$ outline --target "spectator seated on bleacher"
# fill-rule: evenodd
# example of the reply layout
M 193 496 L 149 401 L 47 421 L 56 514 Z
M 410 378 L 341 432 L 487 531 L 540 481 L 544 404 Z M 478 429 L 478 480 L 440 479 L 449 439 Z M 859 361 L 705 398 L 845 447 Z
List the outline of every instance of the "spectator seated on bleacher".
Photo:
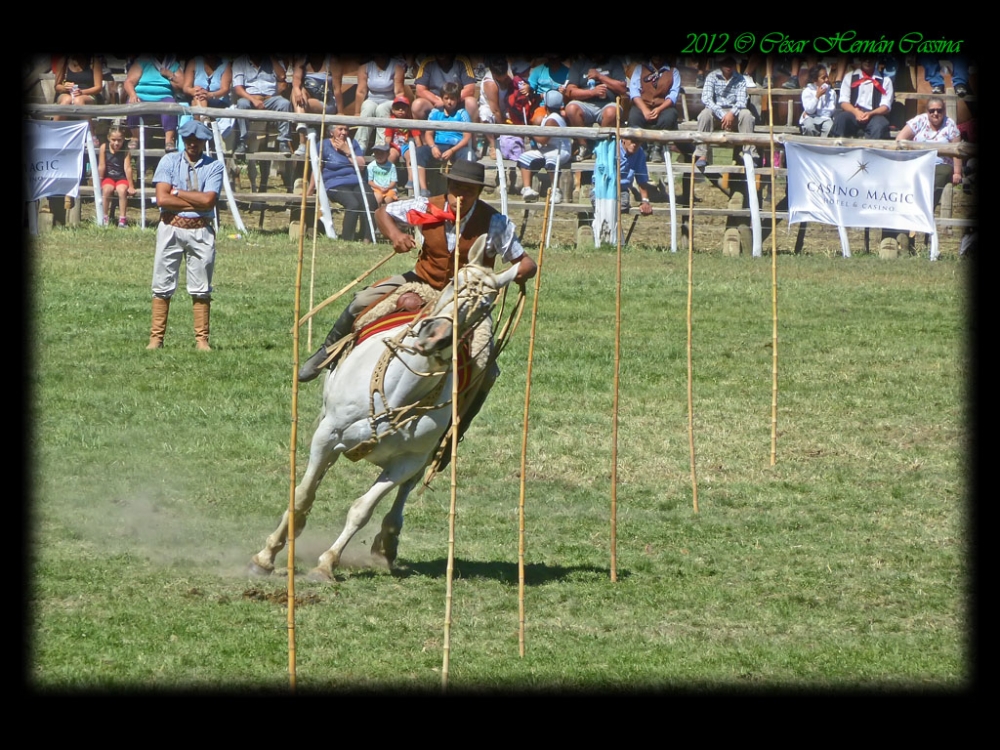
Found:
M 64 105 L 91 105 L 104 103 L 103 88 L 104 88 L 103 61 L 99 56 L 92 56 L 72 54 L 58 58 L 53 70 L 55 77 L 55 104 Z M 92 139 L 96 148 L 101 144 L 91 126 Z M 53 116 L 53 120 L 63 120 L 63 116 Z
M 193 58 L 185 65 L 183 91 L 189 98 L 192 106 L 207 108 L 227 108 L 231 105 L 232 69 L 229 59 L 219 55 L 206 55 Z
M 528 84 L 533 92 L 543 100 L 546 93 L 551 90 L 556 90 L 560 92 L 565 100 L 565 92 L 566 84 L 569 74 L 569 68 L 563 61 L 563 55 L 552 53 L 548 53 L 543 56 L 542 60 L 531 68 L 528 78 Z
M 374 160 L 367 165 L 367 175 L 368 183 L 379 206 L 389 204 L 399 199 L 396 189 L 398 182 L 398 177 L 395 165 L 390 162 L 388 158 L 390 148 L 388 144 L 383 143 L 373 146 Z
M 413 175 L 409 173 L 410 162 L 408 156 L 412 141 L 414 149 L 423 143 L 423 137 L 421 131 L 413 129 L 398 127 L 387 127 L 385 133 L 386 143 L 390 146 L 389 161 L 398 167 L 399 171 L 407 174 L 406 190 L 414 191 Z M 393 101 L 391 110 L 390 119 L 413 119 L 409 99 L 405 96 L 398 96 Z M 417 189 L 422 191 L 418 194 L 423 195 L 423 191 L 427 191 L 426 174 L 426 169 L 418 165 L 417 169 L 418 175 Z
M 391 57 L 387 54 L 376 54 L 369 60 L 362 61 L 357 70 L 357 87 L 355 99 L 361 117 L 372 117 L 387 118 L 391 116 L 392 105 L 396 97 L 405 96 L 405 73 L 406 65 L 401 57 Z M 357 140 L 366 154 L 373 142 L 374 128 L 361 126 L 357 131 Z M 385 143 L 385 128 L 379 128 L 374 143 Z
M 249 54 L 238 57 L 233 61 L 233 87 L 237 108 L 245 110 L 250 109 L 290 112 L 292 108 L 291 102 L 282 95 L 287 86 L 285 68 L 279 60 L 273 56 Z M 286 156 L 291 156 L 290 141 L 290 122 L 282 119 L 278 124 L 278 152 Z M 234 153 L 242 156 L 247 152 L 248 122 L 245 118 L 236 118 L 239 131 L 239 140 Z
M 703 109 L 698 116 L 697 123 L 699 132 L 713 132 L 717 123 L 722 130 L 750 134 L 754 131 L 755 117 L 749 106 L 746 82 L 742 74 L 735 72 L 735 60 L 728 56 L 720 61 L 719 68 L 711 72 L 706 78 L 702 94 Z M 695 149 L 696 165 L 700 170 L 707 165 L 707 145 L 699 143 Z M 749 153 L 757 166 L 761 163 L 759 155 L 755 147 L 751 145 L 744 145 L 742 149 L 744 153 Z
M 521 195 L 526 202 L 538 201 L 539 193 L 531 187 L 533 173 L 544 168 L 551 177 L 557 169 L 568 168 L 571 162 L 572 142 L 570 138 L 554 136 L 534 136 L 536 147 L 524 152 L 517 161 L 521 172 L 522 186 Z M 539 124 L 544 127 L 561 128 L 567 127 L 565 116 L 563 95 L 556 89 L 551 89 L 545 94 L 544 101 L 546 113 Z M 554 203 L 562 203 L 562 194 L 558 187 L 552 184 Z
M 627 96 L 628 88 L 623 62 L 618 58 L 596 53 L 591 56 L 580 55 L 570 66 L 565 93 L 566 104 L 565 108 L 567 123 L 572 127 L 588 127 L 595 124 L 605 127 L 614 127 L 618 115 L 617 98 Z M 578 139 L 576 160 L 584 160 L 590 158 L 592 150 L 587 139 Z
M 472 160 L 472 153 L 470 145 L 472 136 L 471 132 L 436 130 L 426 130 L 424 134 L 424 145 L 417 149 L 417 163 L 422 168 L 441 169 L 459 160 Z M 443 108 L 431 110 L 427 122 L 452 122 L 458 124 L 470 122 L 469 113 L 462 105 L 461 91 L 457 82 L 448 81 L 442 88 L 441 97 Z M 429 191 L 422 189 L 420 195 L 429 198 Z
M 129 69 L 124 84 L 129 103 L 152 102 L 177 102 L 182 97 L 184 77 L 181 64 L 172 54 L 161 58 L 150 55 L 139 55 Z M 176 115 L 163 114 L 158 116 L 165 134 L 165 151 L 169 153 L 177 150 L 176 139 L 178 120 Z M 128 117 L 127 124 L 133 134 L 129 144 L 130 149 L 138 148 L 138 139 L 134 136 L 144 117 L 132 115 Z
M 530 69 L 527 80 L 528 91 L 540 102 L 533 112 L 529 113 L 530 117 L 528 124 L 538 126 L 548 113 L 548 109 L 544 106 L 544 98 L 546 93 L 551 90 L 557 91 L 565 98 L 566 81 L 569 73 L 569 68 L 562 60 L 562 55 L 550 53 L 543 56 L 541 62 L 537 62 Z
M 927 99 L 927 108 L 925 112 L 909 120 L 896 137 L 897 141 L 907 140 L 930 143 L 957 143 L 963 139 L 955 121 L 947 116 L 943 99 L 935 98 Z M 963 177 L 961 159 L 940 155 L 936 158 L 934 204 L 938 206 L 945 186 L 950 183 L 956 185 L 961 184 Z
M 105 226 L 109 226 L 112 195 L 117 194 L 119 207 L 118 220 L 118 228 L 127 228 L 127 217 L 128 197 L 135 195 L 130 154 L 125 145 L 125 133 L 123 128 L 115 126 L 108 133 L 108 142 L 101 145 L 99 152 L 99 176 L 101 188 L 101 209 L 103 213 Z
M 94 56 L 71 54 L 59 58 L 53 69 L 55 76 L 55 104 L 64 105 L 91 105 L 104 103 L 103 90 L 104 84 L 102 59 Z M 62 120 L 62 116 L 54 116 L 52 120 Z
M 893 106 L 894 90 L 891 78 L 877 72 L 875 55 L 867 54 L 859 59 L 860 66 L 844 79 L 839 93 L 840 111 L 835 114 L 833 125 L 830 132 L 830 137 L 855 137 L 861 134 L 865 139 L 877 140 L 890 138 L 889 114 Z
M 919 55 L 916 62 L 924 68 L 924 79 L 931 85 L 933 94 L 945 94 L 944 80 L 941 70 L 940 62 L 935 55 Z M 951 57 L 952 69 L 952 81 L 956 96 L 963 97 L 973 93 L 969 86 L 968 63 L 964 57 Z
M 359 172 L 367 168 L 359 145 L 351 136 L 347 125 L 335 125 L 332 130 L 331 136 L 323 141 L 321 147 L 321 166 L 323 183 L 330 201 L 338 203 L 344 207 L 345 213 L 340 238 L 346 241 L 356 241 L 359 223 L 362 228 L 362 241 L 368 243 L 374 240 L 367 220 L 365 205 L 373 212 L 376 208 L 375 197 L 367 183 L 358 179 Z M 312 174 L 306 195 L 312 195 L 315 191 L 315 176 Z
M 803 111 L 799 123 L 802 134 L 807 136 L 822 137 L 829 136 L 833 123 L 833 118 L 839 109 L 838 105 L 837 92 L 830 83 L 827 69 L 821 63 L 811 67 L 808 73 L 808 82 L 801 94 L 801 99 Z
M 679 70 L 671 66 L 665 57 L 653 55 L 646 61 L 636 64 L 632 72 L 629 82 L 628 94 L 632 103 L 628 118 L 628 127 L 662 130 L 677 130 L 680 117 L 680 112 L 677 106 L 680 97 L 681 77 Z M 663 149 L 655 145 L 651 147 L 650 160 L 665 161 Z
M 527 81 L 531 66 L 529 62 L 521 58 L 510 63 L 512 87 L 511 93 L 507 97 L 507 120 L 508 124 L 525 125 L 532 123 L 532 115 L 537 108 L 541 107 L 541 100 L 531 89 Z M 497 145 L 503 158 L 517 161 L 525 150 L 525 137 L 518 135 L 505 135 L 497 136 Z
M 493 56 L 486 59 L 487 68 L 480 86 L 480 92 L 478 116 L 481 123 L 501 124 L 509 122 L 508 111 L 511 106 L 511 96 L 517 92 L 507 59 L 503 56 Z M 487 133 L 486 138 L 488 147 L 487 156 L 491 159 L 496 159 L 496 135 Z
M 343 74 L 341 64 L 329 55 L 298 55 L 292 64 L 292 87 L 290 99 L 294 111 L 298 114 L 321 114 L 325 111 L 329 115 L 337 114 L 343 94 Z M 299 137 L 299 144 L 295 152 L 296 157 L 306 155 L 307 145 L 307 135 L 310 130 L 316 133 L 316 128 L 311 128 L 302 122 L 295 127 Z
M 450 54 L 443 54 L 422 60 L 414 82 L 416 98 L 412 103 L 412 111 L 415 119 L 429 120 L 431 111 L 443 109 L 443 87 L 447 82 L 457 83 L 460 91 L 460 101 L 468 113 L 470 122 L 475 122 L 478 115 L 478 102 L 475 96 L 476 81 L 471 61 L 465 56 Z

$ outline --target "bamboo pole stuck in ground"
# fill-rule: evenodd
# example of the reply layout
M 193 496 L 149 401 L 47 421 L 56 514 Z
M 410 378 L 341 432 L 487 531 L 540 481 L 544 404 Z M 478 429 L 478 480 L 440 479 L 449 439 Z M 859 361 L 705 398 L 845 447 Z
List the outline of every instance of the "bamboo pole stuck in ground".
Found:
M 287 615 L 290 689 L 294 692 L 296 685 L 295 598 L 295 502 L 298 408 L 299 326 L 293 326 L 293 357 L 292 402 L 290 450 L 290 483 L 288 535 Z M 300 313 L 302 272 L 304 249 L 304 232 L 300 232 L 297 257 L 294 308 L 294 315 L 297 320 Z M 305 191 L 303 191 L 302 200 L 303 217 L 306 205 Z M 304 176 L 308 177 L 309 161 L 307 160 L 304 169 Z
M 534 347 L 542 266 L 545 247 L 544 241 L 539 247 L 534 298 L 532 308 L 532 315 L 526 371 L 526 382 L 523 418 L 522 443 L 520 470 L 518 570 L 519 636 L 519 655 L 523 658 L 525 654 L 525 606 L 524 602 L 525 584 L 525 564 L 524 560 L 525 544 L 525 507 L 526 463 L 529 410 Z M 542 236 L 545 236 L 547 224 L 550 220 L 550 207 L 549 196 L 547 196 L 543 215 Z
M 692 154 L 690 190 L 688 282 L 687 309 L 686 313 L 687 323 L 687 391 L 689 438 L 690 468 L 693 497 L 693 513 L 699 513 L 696 472 L 696 458 L 694 442 L 693 419 L 693 375 L 692 352 L 692 313 L 693 279 L 693 216 L 694 196 L 695 158 Z
M 616 135 L 614 140 L 616 160 L 615 191 L 616 241 L 617 242 L 616 261 L 616 291 L 613 391 L 612 426 L 611 477 L 611 517 L 610 540 L 610 577 L 612 582 L 617 582 L 617 513 L 619 392 L 621 319 L 622 253 L 621 201 L 621 154 L 620 137 L 620 96 L 616 110 Z
M 772 228 L 771 232 L 772 242 L 772 363 L 771 443 L 770 465 L 774 466 L 776 462 L 777 410 L 778 375 L 778 328 L 777 305 L 777 260 L 776 237 L 776 189 L 775 150 L 773 112 L 773 106 L 771 94 L 772 62 L 770 56 L 767 61 L 769 125 L 769 130 L 771 145 L 771 201 L 772 209 L 771 214 Z
M 315 280 L 316 252 L 317 248 L 319 213 L 317 200 L 317 210 L 314 210 L 312 252 L 310 271 L 309 306 L 311 311 L 313 305 Z M 320 165 L 322 165 L 322 146 L 325 129 L 327 109 L 327 99 L 329 87 L 324 84 L 323 109 L 318 138 L 316 142 L 319 149 L 319 155 Z M 305 224 L 306 208 L 305 196 L 308 190 L 308 167 L 304 167 L 303 176 L 303 200 L 300 225 L 304 228 Z M 307 349 L 311 351 L 313 347 L 312 342 L 312 324 L 310 316 L 307 334 Z M 307 155 L 306 161 L 307 165 L 310 160 Z
M 447 691 L 450 663 L 450 643 L 453 597 L 455 518 L 457 500 L 458 428 L 459 427 L 458 392 L 459 369 L 458 364 L 459 349 L 458 334 L 459 319 L 458 278 L 460 255 L 457 243 L 454 253 L 453 275 L 452 386 L 451 396 L 452 402 L 451 449 L 451 492 L 449 514 L 449 534 L 446 576 L 446 606 L 443 648 L 442 679 L 442 690 Z M 461 198 L 457 198 L 455 222 L 456 233 L 461 225 Z

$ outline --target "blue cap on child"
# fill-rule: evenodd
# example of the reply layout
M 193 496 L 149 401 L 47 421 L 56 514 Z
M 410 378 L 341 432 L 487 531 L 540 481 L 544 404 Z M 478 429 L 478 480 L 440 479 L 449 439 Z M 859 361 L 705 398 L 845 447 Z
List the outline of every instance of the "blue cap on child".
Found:
M 546 92 L 544 96 L 544 104 L 547 109 L 554 110 L 561 108 L 564 102 L 563 95 L 557 89 L 553 89 Z

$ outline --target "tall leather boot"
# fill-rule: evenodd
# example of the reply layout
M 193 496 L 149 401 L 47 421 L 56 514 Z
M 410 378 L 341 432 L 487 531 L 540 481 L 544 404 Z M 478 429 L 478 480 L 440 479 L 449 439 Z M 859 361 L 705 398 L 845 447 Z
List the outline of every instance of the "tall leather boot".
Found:
M 196 345 L 196 349 L 200 351 L 211 351 L 209 344 L 210 320 L 210 300 L 195 298 L 193 301 L 193 316 Z
M 146 349 L 151 350 L 162 348 L 167 323 L 170 300 L 153 296 L 152 303 L 152 321 L 150 339 Z
M 325 368 L 320 367 L 328 355 L 328 347 L 332 346 L 338 341 L 352 332 L 355 316 L 351 314 L 348 306 L 328 333 L 324 342 L 315 353 L 308 358 L 300 367 L 297 378 L 299 382 L 309 382 L 319 376 L 323 369 L 331 369 L 336 363 L 336 359 Z

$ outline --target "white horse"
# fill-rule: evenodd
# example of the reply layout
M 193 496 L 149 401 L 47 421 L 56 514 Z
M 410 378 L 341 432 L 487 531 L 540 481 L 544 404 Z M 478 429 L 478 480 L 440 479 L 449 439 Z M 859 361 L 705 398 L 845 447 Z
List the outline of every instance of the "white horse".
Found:
M 321 421 L 312 439 L 309 464 L 295 492 L 295 536 L 301 534 L 323 475 L 343 453 L 356 460 L 361 457 L 383 469 L 373 486 L 351 505 L 343 531 L 331 547 L 321 555 L 309 577 L 329 581 L 349 540 L 369 521 L 378 502 L 396 487 L 396 498 L 373 543 L 371 553 L 383 556 L 391 566 L 395 559 L 406 499 L 432 458 L 451 420 L 453 310 L 457 298 L 459 337 L 489 315 L 498 292 L 512 282 L 518 270 L 516 265 L 499 274 L 481 265 L 486 238 L 484 234 L 469 252 L 469 263 L 459 271 L 457 296 L 451 284 L 444 289 L 430 314 L 362 341 L 326 378 Z M 289 514 L 286 509 L 278 528 L 267 538 L 265 547 L 251 559 L 250 573 L 265 576 L 274 571 L 274 559 L 287 543 Z

